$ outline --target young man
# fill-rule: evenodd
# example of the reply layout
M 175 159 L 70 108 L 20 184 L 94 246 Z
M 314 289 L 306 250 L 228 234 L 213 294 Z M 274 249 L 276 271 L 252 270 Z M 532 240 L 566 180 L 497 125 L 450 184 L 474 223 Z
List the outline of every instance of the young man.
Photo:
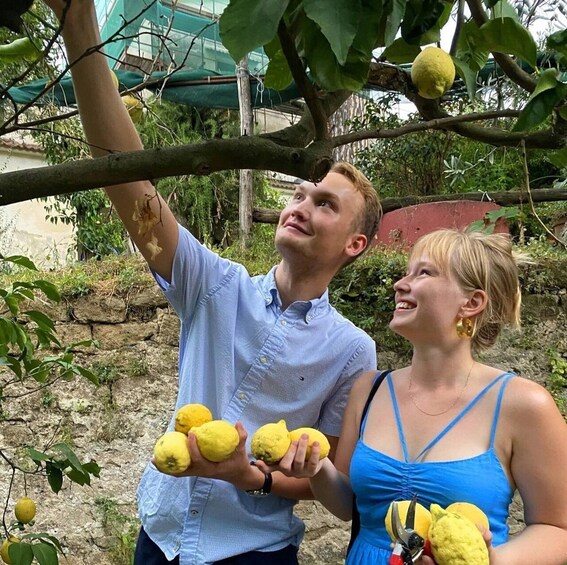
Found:
M 198 243 L 188 231 L 180 227 L 165 203 L 147 181 L 108 187 L 108 195 L 181 320 L 179 367 L 179 391 L 176 408 L 191 402 L 204 403 L 215 416 L 235 423 L 241 439 L 236 453 L 224 463 L 211 463 L 200 457 L 192 435 L 189 440 L 193 463 L 181 478 L 162 474 L 150 462 L 143 476 L 137 495 L 142 526 L 136 552 L 136 565 L 179 564 L 295 564 L 297 549 L 303 534 L 302 522 L 292 514 L 297 499 L 313 498 L 307 480 L 265 474 L 249 462 L 246 437 L 263 424 L 285 418 L 290 429 L 302 426 L 315 426 L 328 435 L 334 452 L 349 389 L 359 373 L 376 368 L 375 346 L 371 338 L 335 311 L 329 304 L 327 286 L 335 274 L 364 251 L 377 228 L 380 212 L 378 196 L 366 178 L 351 165 L 340 163 L 318 184 L 302 182 L 280 218 L 274 242 L 283 259 L 267 275 L 251 278 L 242 266 L 221 258 Z M 94 155 L 142 149 L 140 139 L 116 90 L 104 55 L 96 52 L 73 64 L 72 73 L 83 126 Z M 91 47 L 101 43 L 93 0 L 73 0 L 65 14 L 63 34 L 70 62 L 77 60 Z M 45 0 L 59 18 L 63 14 L 64 0 Z M 151 218 L 152 213 L 161 220 L 149 230 L 143 229 L 143 218 Z

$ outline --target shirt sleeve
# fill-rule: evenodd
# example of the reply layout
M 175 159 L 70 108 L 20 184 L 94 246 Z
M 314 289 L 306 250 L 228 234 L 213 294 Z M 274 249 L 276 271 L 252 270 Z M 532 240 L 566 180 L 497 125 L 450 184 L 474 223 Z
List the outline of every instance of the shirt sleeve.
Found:
M 170 303 L 182 321 L 190 319 L 199 302 L 210 293 L 228 276 L 236 269 L 236 264 L 226 259 L 222 258 L 202 244 L 184 227 L 179 226 L 179 239 L 173 262 L 171 282 L 169 283 L 158 274 L 153 272 L 154 277 Z
M 365 372 L 376 370 L 377 365 L 376 350 L 375 342 L 366 334 L 364 334 L 365 338 L 358 344 L 343 371 L 332 394 L 322 407 L 318 428 L 322 432 L 327 435 L 338 437 L 340 436 L 343 418 L 351 388 L 355 380 Z

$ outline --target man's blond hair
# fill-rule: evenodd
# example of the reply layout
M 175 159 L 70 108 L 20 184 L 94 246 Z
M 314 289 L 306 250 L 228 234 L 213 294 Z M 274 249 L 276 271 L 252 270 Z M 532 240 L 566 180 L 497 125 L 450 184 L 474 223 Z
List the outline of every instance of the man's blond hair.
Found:
M 367 238 L 367 243 L 366 250 L 370 245 L 378 229 L 380 221 L 382 217 L 382 209 L 377 191 L 367 177 L 359 170 L 354 166 L 346 162 L 340 161 L 333 164 L 330 171 L 344 176 L 351 182 L 355 190 L 361 194 L 364 200 L 364 205 L 357 215 L 353 229 L 357 232 L 363 233 Z

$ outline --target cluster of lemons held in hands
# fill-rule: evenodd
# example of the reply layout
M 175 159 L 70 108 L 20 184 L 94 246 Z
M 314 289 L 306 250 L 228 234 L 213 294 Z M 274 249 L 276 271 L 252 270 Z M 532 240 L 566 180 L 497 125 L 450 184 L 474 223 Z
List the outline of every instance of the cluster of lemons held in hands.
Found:
M 22 529 L 24 525 L 29 524 L 34 520 L 36 513 L 36 505 L 33 499 L 25 496 L 17 500 L 14 510 L 16 520 Z M 12 535 L 9 538 L 3 541 L 0 547 L 0 556 L 3 562 L 9 565 L 12 563 L 9 553 L 9 549 L 12 544 L 20 543 L 20 539 Z
M 438 47 L 429 46 L 424 49 L 417 55 L 412 64 L 411 71 L 411 78 L 413 83 L 416 87 L 420 96 L 427 99 L 437 99 L 447 92 L 453 84 L 455 77 L 455 67 L 451 56 L 442 49 Z
M 187 442 L 187 435 L 190 431 L 195 435 L 197 446 L 202 457 L 213 462 L 220 462 L 229 458 L 235 452 L 240 440 L 238 432 L 232 424 L 224 420 L 215 420 L 209 408 L 199 403 L 192 403 L 183 406 L 177 410 L 175 417 L 175 430 L 167 432 L 158 439 L 154 448 L 154 465 L 163 473 L 176 475 L 185 471 L 192 464 Z M 312 444 L 317 441 L 320 446 L 320 460 L 328 455 L 330 448 L 327 438 L 320 432 L 312 428 L 300 428 L 288 432 L 284 419 L 276 423 L 269 423 L 258 428 L 251 439 L 251 452 L 256 459 L 260 459 L 271 465 L 276 464 L 285 454 L 293 441 L 299 439 L 303 434 L 307 434 L 309 438 L 306 460 L 310 457 Z
M 455 502 L 444 509 L 437 504 L 432 504 L 429 511 L 422 505 L 417 503 L 415 513 L 414 529 L 423 538 L 429 542 L 432 554 L 436 561 L 437 565 L 489 565 L 489 559 L 488 550 L 480 528 L 489 529 L 489 522 L 485 513 L 474 504 L 466 502 Z M 391 538 L 395 543 L 396 539 L 392 529 L 392 505 L 390 505 L 385 520 L 386 529 Z M 410 501 L 399 501 L 398 506 L 401 522 L 405 522 Z

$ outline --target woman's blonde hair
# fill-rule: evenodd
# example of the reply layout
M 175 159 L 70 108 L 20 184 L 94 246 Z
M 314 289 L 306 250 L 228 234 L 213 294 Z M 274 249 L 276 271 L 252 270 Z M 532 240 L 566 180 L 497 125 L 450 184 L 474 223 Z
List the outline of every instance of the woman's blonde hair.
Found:
M 467 232 L 448 229 L 443 229 L 429 233 L 418 240 L 412 250 L 411 256 L 426 256 L 440 269 L 453 277 L 464 291 L 482 290 L 487 294 L 487 307 L 474 318 L 474 334 L 472 338 L 472 347 L 476 352 L 490 347 L 494 344 L 503 327 L 518 328 L 520 321 L 521 291 L 519 284 L 519 264 L 527 261 L 527 257 L 513 252 L 511 239 L 505 234 L 489 234 L 477 231 Z

